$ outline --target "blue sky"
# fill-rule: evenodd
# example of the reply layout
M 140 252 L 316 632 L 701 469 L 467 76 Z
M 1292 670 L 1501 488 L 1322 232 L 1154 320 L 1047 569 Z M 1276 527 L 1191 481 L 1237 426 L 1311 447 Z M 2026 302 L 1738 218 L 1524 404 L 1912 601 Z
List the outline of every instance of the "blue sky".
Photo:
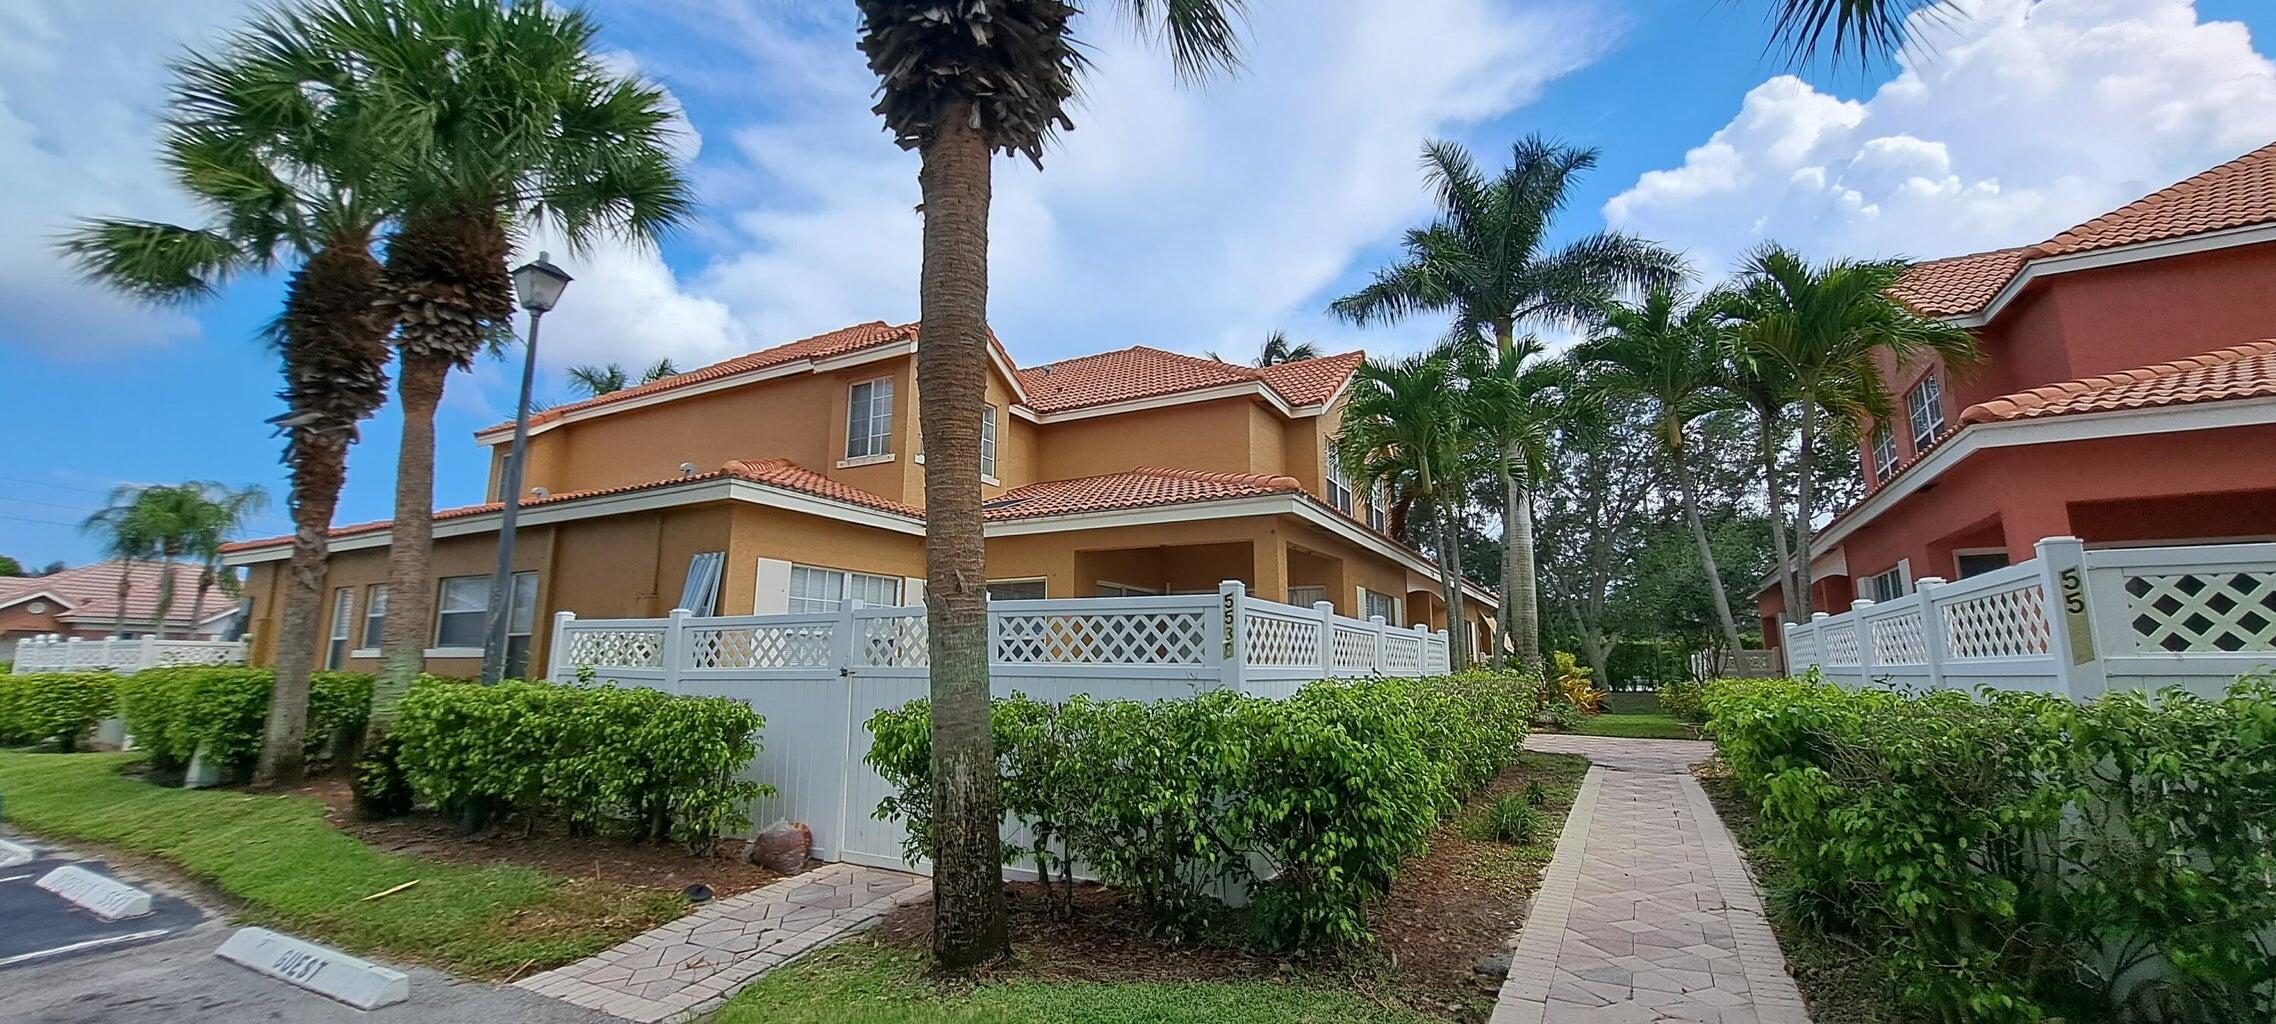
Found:
M 1322 308 L 1391 256 L 1399 230 L 1428 216 L 1414 153 L 1426 137 L 1456 138 L 1496 163 L 1514 137 L 1533 131 L 1603 151 L 1559 227 L 1566 237 L 1615 226 L 1683 248 L 1712 279 L 1753 243 L 1775 237 L 1815 254 L 1938 256 L 2033 240 L 2276 138 L 2276 12 L 2257 0 L 1965 0 L 1901 60 L 1867 71 L 1791 71 L 1763 49 L 1757 0 L 1255 0 L 1247 73 L 1195 90 L 1177 86 L 1160 56 L 1110 17 L 1085 18 L 1098 66 L 1076 121 L 1041 173 L 999 161 L 992 315 L 1023 365 L 1140 343 L 1178 350 L 1250 351 L 1274 327 L 1329 348 L 1413 349 L 1439 332 L 1435 321 L 1364 331 L 1329 321 Z M 147 159 L 166 56 L 214 38 L 240 15 L 234 2 L 155 6 L 141 0 L 19 0 L 0 12 L 0 387 L 14 435 L 0 452 L 0 552 L 33 563 L 95 557 L 75 526 L 115 485 L 201 479 L 266 485 L 276 504 L 251 532 L 285 533 L 279 445 L 264 421 L 278 411 L 276 367 L 255 337 L 278 303 L 278 282 L 252 278 L 194 310 L 141 310 L 72 280 L 46 242 L 76 215 L 191 216 Z M 613 61 L 661 81 L 684 107 L 703 217 L 660 252 L 553 253 L 579 279 L 547 326 L 539 394 L 565 397 L 559 370 L 570 363 L 674 358 L 683 369 L 866 319 L 906 320 L 915 313 L 915 163 L 878 130 L 846 3 L 780 0 L 605 0 L 593 4 Z M 513 366 L 491 360 L 452 380 L 439 420 L 438 507 L 479 501 L 486 463 L 469 434 L 510 411 Z M 389 516 L 398 422 L 389 411 L 371 421 L 353 455 L 340 523 Z

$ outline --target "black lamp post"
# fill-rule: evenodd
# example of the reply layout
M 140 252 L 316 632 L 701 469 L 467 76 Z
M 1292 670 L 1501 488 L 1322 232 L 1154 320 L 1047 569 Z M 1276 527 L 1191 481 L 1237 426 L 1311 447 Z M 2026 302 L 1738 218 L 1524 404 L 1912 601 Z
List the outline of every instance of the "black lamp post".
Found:
M 508 640 L 513 612 L 513 579 L 512 564 L 521 491 L 541 316 L 553 309 L 572 278 L 541 252 L 536 260 L 512 271 L 516 295 L 531 317 L 511 450 L 503 469 L 501 489 L 502 508 L 497 559 L 488 601 L 481 680 L 486 685 L 502 680 L 506 669 Z

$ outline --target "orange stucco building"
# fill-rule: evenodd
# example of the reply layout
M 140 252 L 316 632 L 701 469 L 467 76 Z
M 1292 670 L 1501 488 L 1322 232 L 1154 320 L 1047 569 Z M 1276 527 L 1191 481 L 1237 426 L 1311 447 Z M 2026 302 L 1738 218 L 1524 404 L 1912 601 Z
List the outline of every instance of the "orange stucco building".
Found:
M 1978 367 L 1954 369 L 1932 359 L 1901 367 L 1884 358 L 1878 367 L 1899 411 L 1891 422 L 1866 425 L 1861 453 L 1868 490 L 1860 502 L 1820 528 L 1812 548 L 1813 607 L 1838 614 L 1857 598 L 1887 599 L 1909 593 L 1920 578 L 1958 579 L 2028 559 L 2042 537 L 2077 536 L 2090 546 L 2276 540 L 2276 289 L 2276 145 L 2265 147 L 2035 244 L 1918 264 L 1897 289 L 1916 309 L 1973 329 L 1985 358 Z M 1774 585 L 1757 598 L 1765 634 L 1775 644 L 1785 603 Z
M 699 615 L 819 611 L 849 597 L 873 605 L 922 603 L 924 483 L 914 373 L 918 326 L 868 323 L 775 347 L 623 391 L 548 410 L 533 417 L 517 544 L 516 653 L 543 664 L 546 624 L 556 610 L 588 618 L 657 617 L 682 604 L 690 574 L 716 573 L 716 596 Z M 1387 535 L 1387 509 L 1339 480 L 1326 456 L 1359 352 L 1257 369 L 1140 347 L 1023 369 L 992 345 L 982 463 L 990 594 L 998 600 L 1214 592 L 1221 580 L 1241 579 L 1258 597 L 1306 605 L 1325 600 L 1346 615 L 1446 628 L 1435 564 Z M 496 549 L 497 497 L 512 426 L 504 423 L 476 434 L 493 452 L 489 504 L 436 513 L 434 555 L 437 614 L 429 670 L 467 676 L 479 668 L 479 626 Z M 385 611 L 388 523 L 335 528 L 325 582 L 329 643 L 319 643 L 319 662 L 356 669 L 375 666 Z M 233 544 L 228 561 L 249 567 L 252 658 L 271 658 L 287 538 Z M 1483 645 L 1493 613 L 1493 594 L 1470 587 L 1471 632 Z

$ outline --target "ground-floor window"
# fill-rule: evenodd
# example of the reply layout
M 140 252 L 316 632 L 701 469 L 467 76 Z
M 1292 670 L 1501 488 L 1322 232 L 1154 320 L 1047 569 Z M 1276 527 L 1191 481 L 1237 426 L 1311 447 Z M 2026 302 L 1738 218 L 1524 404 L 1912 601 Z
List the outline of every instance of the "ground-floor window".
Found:
M 491 576 L 467 576 L 441 579 L 439 585 L 434 643 L 437 648 L 479 649 L 484 646 Z M 534 625 L 537 584 L 537 572 L 523 572 L 512 575 L 509 604 L 506 675 L 517 678 L 523 676 Z
M 1157 591 L 1139 587 L 1100 580 L 1096 585 L 1095 596 L 1102 598 L 1132 597 L 1141 596 L 1155 596 Z
M 388 601 L 386 584 L 372 584 L 367 589 L 366 606 L 363 631 L 362 648 L 366 650 L 379 650 L 383 643 L 386 612 Z
M 1043 578 L 1030 579 L 996 580 L 987 582 L 987 597 L 993 601 L 1041 600 L 1047 598 L 1047 583 Z
M 902 578 L 795 564 L 791 567 L 788 610 L 794 614 L 835 612 L 845 600 L 857 600 L 868 607 L 898 607 L 901 602 Z
M 1309 608 L 1319 602 L 1327 600 L 1326 588 L 1322 586 L 1296 586 L 1289 589 L 1289 604 Z
M 1387 624 L 1399 625 L 1398 600 L 1391 595 L 1378 593 L 1361 587 L 1361 618 L 1382 617 Z
M 1905 596 L 1905 582 L 1902 565 L 1868 578 L 1866 582 L 1865 597 L 1877 603 L 1892 601 Z
M 1955 554 L 1957 579 L 1965 579 L 2007 567 L 2010 563 L 2007 552 L 2003 550 L 1986 550 L 1982 551 L 1963 551 Z
M 342 587 L 335 590 L 335 597 L 325 661 L 325 668 L 335 670 L 342 668 L 347 654 L 353 615 L 353 588 Z

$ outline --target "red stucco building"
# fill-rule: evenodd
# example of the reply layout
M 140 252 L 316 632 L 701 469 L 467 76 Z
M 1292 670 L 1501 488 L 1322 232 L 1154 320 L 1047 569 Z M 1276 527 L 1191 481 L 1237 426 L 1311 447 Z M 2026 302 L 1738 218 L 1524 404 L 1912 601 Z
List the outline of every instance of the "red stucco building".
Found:
M 1812 546 L 1813 607 L 1838 614 L 1859 596 L 1882 600 L 1907 594 L 1921 577 L 1962 578 L 2028 559 L 2038 539 L 2070 534 L 2093 546 L 2276 540 L 2276 145 L 2267 146 L 2033 245 L 1918 263 L 1897 289 L 1916 309 L 1974 329 L 1985 357 L 1976 367 L 1954 371 L 1935 360 L 1879 367 L 1899 410 L 1892 422 L 1867 425 L 1862 455 L 1867 495 L 1819 530 Z M 1765 636 L 1776 644 L 1784 603 L 1775 584 L 1757 598 Z

